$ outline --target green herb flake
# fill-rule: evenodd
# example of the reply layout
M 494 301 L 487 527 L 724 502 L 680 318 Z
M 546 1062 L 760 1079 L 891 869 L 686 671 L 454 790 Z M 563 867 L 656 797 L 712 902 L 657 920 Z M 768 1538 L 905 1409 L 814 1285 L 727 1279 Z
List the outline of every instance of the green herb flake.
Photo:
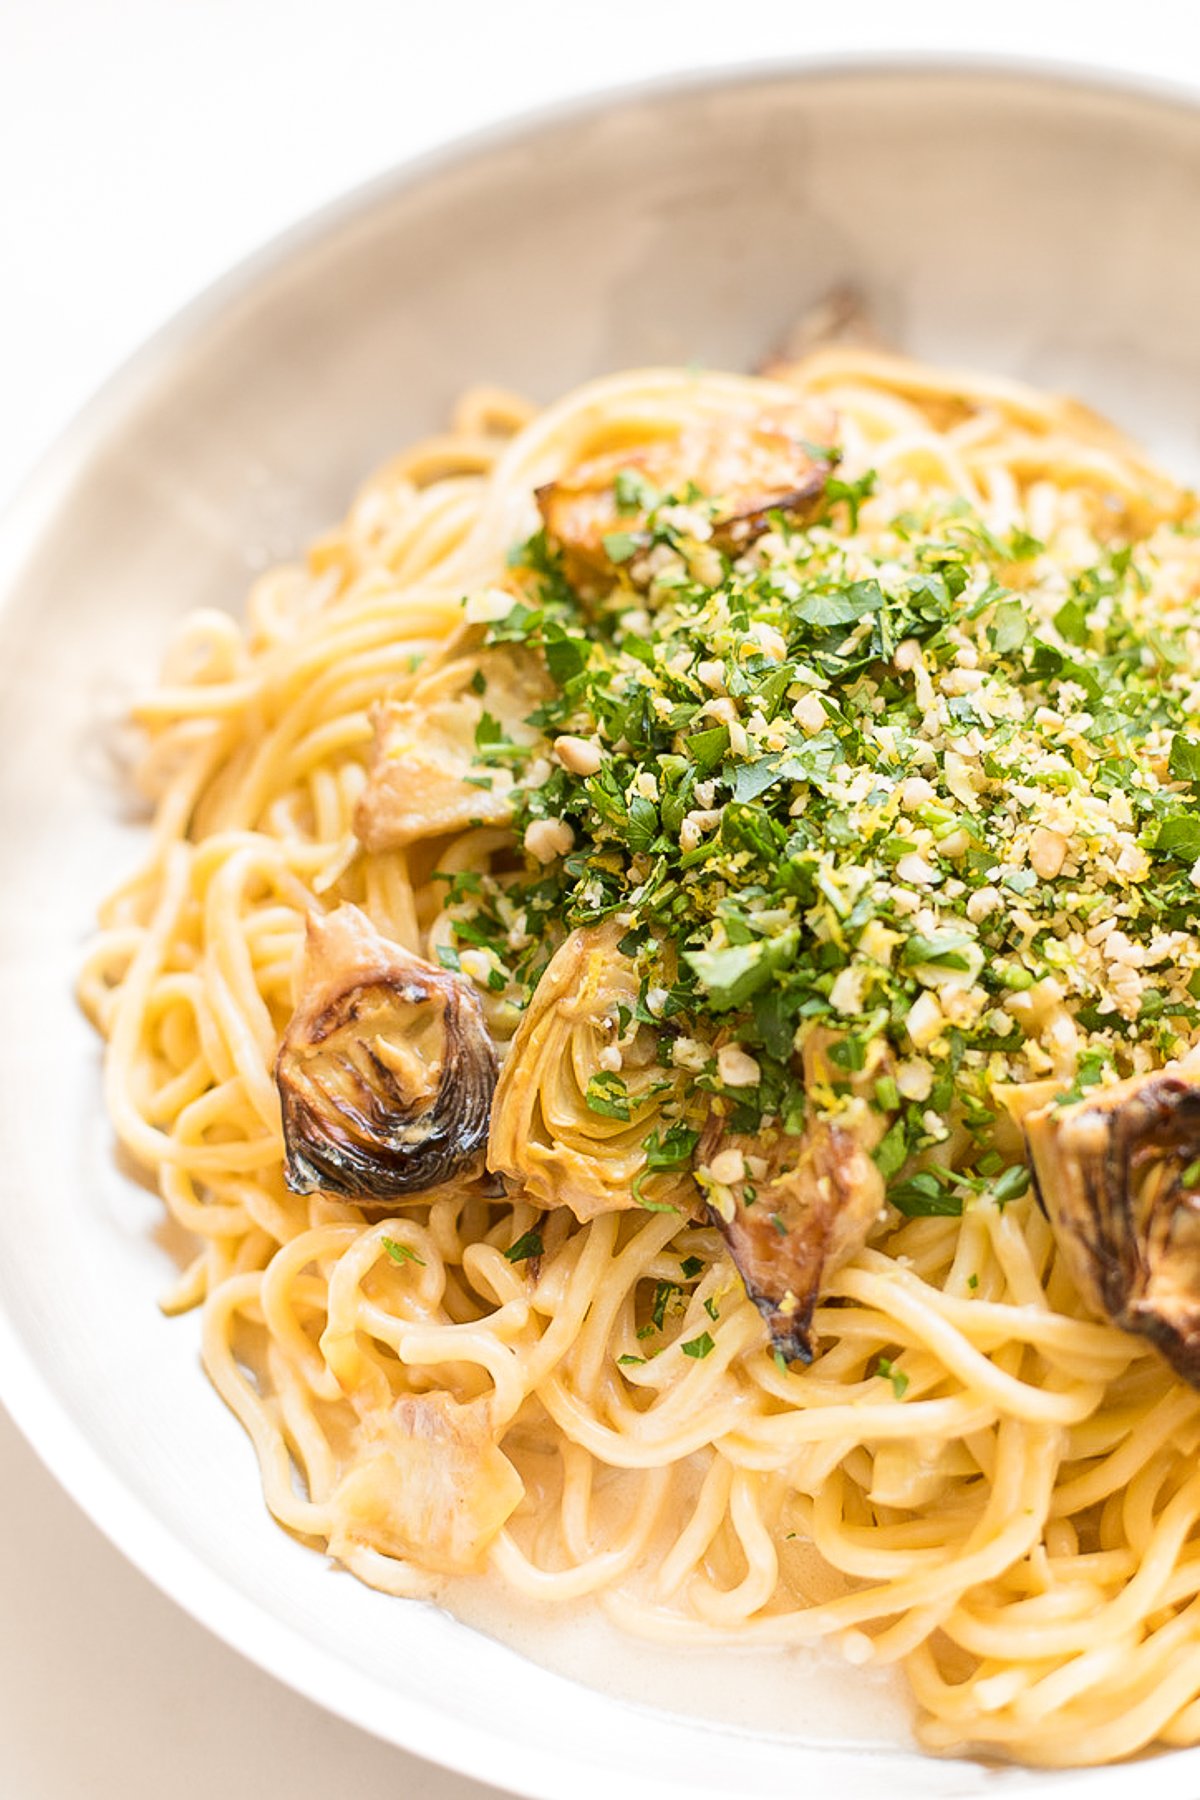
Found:
M 977 953 L 977 942 L 965 932 L 945 931 L 931 936 L 913 934 L 904 945 L 900 958 L 905 966 L 916 967 L 929 966 L 968 972 L 972 967 L 972 953 Z
M 585 1100 L 589 1110 L 598 1115 L 626 1122 L 632 1118 L 630 1098 L 624 1080 L 614 1072 L 603 1071 L 592 1075 L 589 1080 L 585 1092 Z
M 940 1172 L 922 1171 L 908 1179 L 890 1184 L 887 1191 L 887 1200 L 907 1217 L 936 1216 L 959 1216 L 963 1208 L 963 1197 Z
M 699 1132 L 682 1125 L 674 1125 L 661 1135 L 657 1130 L 649 1133 L 643 1147 L 647 1171 L 657 1171 L 681 1167 L 689 1163 L 699 1142 Z
M 662 1330 L 668 1310 L 676 1308 L 682 1301 L 682 1290 L 678 1284 L 661 1279 L 656 1284 L 652 1306 L 651 1316 L 654 1325 L 658 1330 Z
M 543 1240 L 538 1230 L 532 1229 L 525 1233 L 508 1249 L 504 1253 L 506 1259 L 511 1263 L 515 1264 L 542 1256 L 544 1252 Z
M 387 1237 L 383 1237 L 380 1241 L 389 1258 L 397 1264 L 411 1263 L 424 1267 L 426 1261 L 409 1246 Z
M 874 1096 L 876 1105 L 881 1111 L 888 1112 L 896 1111 L 900 1105 L 899 1091 L 894 1077 L 887 1075 L 877 1079 L 874 1084 Z
M 1193 811 L 1178 811 L 1167 816 L 1159 827 L 1154 847 L 1158 854 L 1172 857 L 1190 865 L 1200 858 L 1200 813 Z
M 1002 1209 L 1009 1202 L 1023 1196 L 1029 1191 L 1031 1180 L 1029 1169 L 1024 1164 L 1016 1164 L 1006 1169 L 990 1188 L 991 1196 Z
M 1028 622 L 1025 611 L 1020 602 L 1014 599 L 1002 602 L 996 607 L 988 633 L 989 641 L 999 656 L 1007 655 L 1020 648 L 1024 643 L 1028 634 Z
M 900 1118 L 894 1121 L 873 1153 L 873 1159 L 886 1181 L 900 1172 L 907 1160 L 909 1152 L 907 1130 L 904 1120 Z
M 909 1377 L 905 1372 L 895 1367 L 891 1360 L 881 1356 L 878 1360 L 875 1371 L 876 1376 L 888 1379 L 891 1383 L 896 1400 L 902 1400 L 909 1385 Z
M 614 495 L 618 511 L 625 514 L 643 511 L 649 512 L 655 509 L 659 503 L 660 497 L 657 492 L 640 472 L 631 467 L 617 472 L 614 484 Z
M 605 553 L 613 564 L 620 565 L 630 560 L 644 545 L 644 538 L 639 534 L 622 531 L 605 534 L 602 541 Z
M 787 931 L 779 937 L 716 950 L 684 951 L 685 960 L 700 986 L 706 990 L 713 1011 L 726 1011 L 743 1004 L 762 988 L 766 987 L 775 973 L 794 957 L 798 944 L 798 933 Z
M 1172 740 L 1168 762 L 1168 771 L 1173 779 L 1195 783 L 1200 781 L 1200 741 L 1177 731 Z
M 477 750 L 485 750 L 506 741 L 504 732 L 498 720 L 485 709 L 475 729 L 474 739 Z

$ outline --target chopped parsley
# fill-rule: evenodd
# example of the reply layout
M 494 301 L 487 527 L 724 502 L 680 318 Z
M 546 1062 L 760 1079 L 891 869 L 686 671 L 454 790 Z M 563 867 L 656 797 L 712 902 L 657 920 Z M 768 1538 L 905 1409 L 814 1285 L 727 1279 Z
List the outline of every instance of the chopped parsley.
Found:
M 390 1238 L 385 1237 L 380 1240 L 385 1251 L 389 1258 L 397 1264 L 412 1263 L 424 1267 L 425 1260 L 410 1247 Z
M 654 1327 L 661 1331 L 664 1325 L 667 1312 L 681 1306 L 683 1301 L 683 1290 L 676 1284 L 669 1281 L 659 1280 L 656 1285 L 652 1307 L 651 1316 Z
M 479 780 L 511 785 L 516 842 L 542 820 L 570 826 L 571 848 L 550 862 L 443 876 L 450 941 L 437 955 L 452 969 L 468 947 L 487 953 L 487 986 L 517 1013 L 527 1004 L 565 930 L 617 920 L 634 981 L 617 1032 L 622 1048 L 649 1039 L 648 1055 L 586 1081 L 586 1106 L 602 1119 L 646 1126 L 637 1202 L 658 1211 L 672 1172 L 691 1168 L 714 1095 L 732 1130 L 773 1141 L 803 1131 L 814 1110 L 833 1117 L 859 1093 L 883 1117 L 874 1152 L 891 1203 L 905 1216 L 957 1216 L 967 1204 L 1007 1204 L 1028 1191 L 1027 1169 L 987 1162 L 1003 1085 L 1054 1077 L 1070 1095 L 1133 1071 L 1135 1048 L 1162 1062 L 1200 1037 L 1200 687 L 1192 670 L 1196 607 L 1155 577 L 1189 526 L 1163 525 L 1144 542 L 1121 541 L 1119 517 L 1098 519 L 1090 561 L 1020 528 L 997 532 L 960 499 L 889 516 L 871 475 L 829 474 L 824 505 L 802 524 L 780 518 L 758 542 L 720 552 L 693 521 L 713 514 L 702 494 L 660 495 L 632 468 L 615 477 L 617 528 L 603 539 L 611 570 L 599 591 L 577 592 L 551 539 L 541 531 L 510 555 L 520 601 L 486 629 L 489 645 L 535 663 L 544 691 L 521 733 L 484 709 L 474 736 Z M 716 1057 L 727 1042 L 754 1060 L 759 1076 L 749 1085 L 721 1084 Z M 809 1092 L 799 1052 L 815 1031 L 825 1035 L 832 1075 Z M 938 1156 L 952 1112 L 968 1136 L 961 1169 L 947 1172 Z M 578 772 L 548 754 L 560 734 L 598 747 Z M 1074 1069 L 1061 1043 L 1073 1025 Z
M 540 1233 L 535 1229 L 531 1229 L 518 1238 L 514 1244 L 504 1252 L 505 1258 L 513 1264 L 539 1257 L 544 1254 L 544 1246 Z
M 875 1375 L 890 1380 L 896 1400 L 902 1400 L 909 1385 L 909 1378 L 906 1373 L 898 1369 L 890 1359 L 881 1356 L 876 1363 Z
M 632 1117 L 630 1098 L 624 1081 L 617 1073 L 601 1072 L 590 1077 L 585 1094 L 585 1101 L 590 1110 L 600 1115 L 628 1122 Z

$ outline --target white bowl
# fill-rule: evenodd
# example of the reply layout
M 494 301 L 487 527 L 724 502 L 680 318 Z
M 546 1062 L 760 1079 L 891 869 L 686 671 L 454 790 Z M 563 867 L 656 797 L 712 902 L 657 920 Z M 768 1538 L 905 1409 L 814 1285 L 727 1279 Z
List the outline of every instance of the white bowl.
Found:
M 134 1562 L 200 1620 L 285 1682 L 385 1739 L 527 1795 L 785 1795 L 832 1780 L 843 1798 L 1128 1793 L 1136 1770 L 1041 1774 L 920 1758 L 880 1732 L 874 1686 L 849 1668 L 835 1672 L 849 1723 L 820 1725 L 805 1659 L 781 1665 L 767 1731 L 752 1702 L 756 1671 L 734 1654 L 715 1663 L 631 1650 L 611 1680 L 643 1703 L 686 1688 L 703 1718 L 641 1705 L 551 1673 L 430 1607 L 387 1600 L 337 1573 L 269 1521 L 249 1444 L 199 1371 L 196 1320 L 164 1321 L 154 1304 L 172 1269 L 156 1199 L 117 1166 L 99 1092 L 99 1050 L 70 995 L 96 899 L 137 857 L 140 841 L 104 747 L 117 703 L 152 674 L 174 616 L 199 603 L 239 608 L 250 575 L 334 519 L 372 464 L 441 420 L 459 389 L 484 378 L 547 398 L 602 370 L 662 360 L 751 366 L 834 284 L 857 286 L 888 337 L 913 352 L 1077 390 L 1191 473 L 1199 467 L 1196 200 L 1200 190 L 1200 112 L 1180 98 L 1065 74 L 1008 68 L 862 64 L 795 68 L 642 91 L 494 134 L 372 186 L 264 253 L 181 317 L 122 373 L 56 451 L 0 536 L 0 831 L 7 877 L 0 889 L 0 1394 L 63 1485 Z M 1200 1792 L 1200 1751 L 1159 1757 L 1152 1778 L 1162 1799 Z M 558 1638 L 552 1653 L 585 1673 L 589 1649 Z

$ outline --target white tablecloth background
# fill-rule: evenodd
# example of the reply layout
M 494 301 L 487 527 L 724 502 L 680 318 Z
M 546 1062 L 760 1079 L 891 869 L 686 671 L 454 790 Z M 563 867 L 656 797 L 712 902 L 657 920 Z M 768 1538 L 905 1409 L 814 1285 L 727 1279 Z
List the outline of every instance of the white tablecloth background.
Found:
M 808 0 L 263 0 L 0 0 L 0 504 L 102 379 L 186 299 L 271 235 L 347 188 L 422 150 L 489 122 L 571 95 L 673 70 L 863 49 L 1023 54 L 1124 69 L 1200 88 L 1200 18 L 1187 0 L 1154 0 L 1111 10 L 1070 0 L 1010 0 L 1003 6 L 863 0 L 837 7 Z M 0 1793 L 8 1800 L 284 1800 L 398 1800 L 484 1800 L 491 1790 L 429 1767 L 327 1716 L 219 1644 L 127 1565 L 54 1483 L 0 1412 Z

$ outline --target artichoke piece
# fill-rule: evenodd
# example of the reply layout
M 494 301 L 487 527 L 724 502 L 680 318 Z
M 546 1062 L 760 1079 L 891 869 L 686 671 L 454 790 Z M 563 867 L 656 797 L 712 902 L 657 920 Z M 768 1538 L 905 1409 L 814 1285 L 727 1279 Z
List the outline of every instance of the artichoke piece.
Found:
M 506 1056 L 495 1095 L 487 1167 L 521 1184 L 527 1197 L 544 1206 L 568 1205 L 580 1220 L 642 1204 L 692 1206 L 695 1186 L 682 1157 L 678 1168 L 647 1171 L 646 1141 L 653 1130 L 664 1136 L 663 1107 L 678 1099 L 682 1084 L 680 1073 L 657 1066 L 654 1041 L 645 1026 L 628 1047 L 620 1075 L 606 1070 L 599 1057 L 619 1036 L 618 1007 L 634 1011 L 639 985 L 637 970 L 616 948 L 623 928 L 610 923 L 575 931 L 558 950 L 542 976 Z M 589 1103 L 589 1088 L 604 1112 Z
M 563 549 L 567 577 L 579 586 L 615 579 L 616 568 L 605 542 L 613 534 L 635 533 L 646 525 L 647 504 L 618 505 L 617 477 L 631 472 L 656 496 L 669 494 L 679 501 L 693 488 L 717 506 L 711 534 L 719 547 L 736 552 L 767 529 L 770 511 L 800 515 L 822 496 L 830 463 L 813 457 L 811 444 L 833 439 L 833 417 L 824 406 L 796 407 L 750 417 L 733 417 L 690 426 L 674 437 L 657 439 L 594 457 L 535 493 L 548 534 Z
M 811 1317 L 826 1281 L 861 1249 L 885 1204 L 885 1182 L 871 1155 L 886 1130 L 889 1116 L 870 1107 L 864 1095 L 881 1073 L 885 1048 L 880 1044 L 880 1055 L 850 1081 L 862 1089 L 836 1118 L 813 1117 L 800 1135 L 730 1133 L 719 1115 L 712 1114 L 698 1149 L 697 1164 L 712 1221 L 722 1232 L 749 1295 L 767 1323 L 773 1347 L 789 1359 L 811 1361 L 816 1349 Z M 811 1034 L 803 1051 L 805 1085 L 810 1093 L 830 1082 L 828 1033 Z M 748 1172 L 729 1180 L 721 1180 L 723 1158 L 730 1152 L 739 1153 Z M 765 1162 L 765 1173 L 751 1172 Z M 848 1078 L 838 1069 L 838 1082 Z
M 1200 1388 L 1200 1168 L 1200 1071 L 1177 1065 L 1116 1084 L 1070 1104 L 1044 1106 L 1024 1120 L 1036 1194 L 1052 1225 L 1064 1260 L 1085 1302 L 1123 1330 L 1146 1337 L 1186 1381 Z
M 368 852 L 383 851 L 478 824 L 506 825 L 512 815 L 513 774 L 503 763 L 481 757 L 479 739 L 486 714 L 505 740 L 528 749 L 538 744 L 538 734 L 524 723 L 548 692 L 544 672 L 528 653 L 484 650 L 438 666 L 420 678 L 405 699 L 384 701 L 374 711 L 375 740 L 369 776 L 355 809 L 355 832 Z
M 444 1392 L 398 1397 L 378 1434 L 377 1444 L 369 1445 L 332 1495 L 331 1510 L 338 1523 L 337 1538 L 347 1546 L 361 1545 L 442 1573 L 462 1573 L 478 1568 L 488 1548 L 523 1496 L 524 1486 L 516 1469 L 495 1442 L 486 1402 L 460 1403 Z
M 284 1034 L 274 1069 L 282 1106 L 286 1185 L 299 1194 L 319 1189 L 350 1199 L 371 1215 L 392 1211 L 405 1199 L 477 1169 L 486 1139 L 497 1064 L 477 995 L 464 980 L 430 965 L 381 936 L 360 909 L 345 904 L 327 916 L 310 915 L 298 1005 Z

